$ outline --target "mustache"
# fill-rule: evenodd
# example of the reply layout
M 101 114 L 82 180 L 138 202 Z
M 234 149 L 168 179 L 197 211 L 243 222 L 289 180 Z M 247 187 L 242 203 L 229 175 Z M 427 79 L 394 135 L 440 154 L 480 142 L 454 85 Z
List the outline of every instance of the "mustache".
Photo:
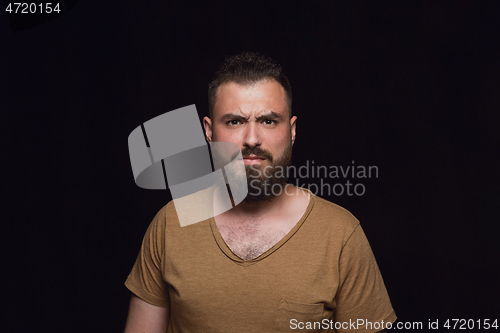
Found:
M 265 158 L 271 161 L 270 162 L 274 161 L 273 160 L 271 153 L 266 150 L 265 150 L 258 147 L 249 148 L 251 147 L 247 147 L 243 149 L 242 148 L 242 153 L 243 157 L 247 157 L 251 155 L 257 155 L 257 156 Z

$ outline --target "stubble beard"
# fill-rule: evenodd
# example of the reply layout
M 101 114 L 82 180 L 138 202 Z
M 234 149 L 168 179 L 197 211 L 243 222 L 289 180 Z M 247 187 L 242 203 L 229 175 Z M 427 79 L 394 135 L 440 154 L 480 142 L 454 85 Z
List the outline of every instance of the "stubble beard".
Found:
M 290 164 L 292 155 L 292 143 L 291 137 L 284 151 L 278 158 L 274 158 L 268 151 L 260 148 L 261 147 L 246 148 L 241 151 L 243 157 L 251 155 L 256 155 L 265 158 L 270 164 L 266 166 L 252 165 L 245 165 L 247 185 L 247 194 L 243 201 L 247 204 L 258 204 L 270 200 L 274 197 L 283 192 L 288 180 L 288 168 Z M 242 197 L 244 192 L 243 188 L 230 188 L 227 183 L 228 190 L 232 197 Z M 226 171 L 234 180 L 245 176 L 236 170 L 226 168 Z M 216 142 L 215 136 L 213 136 L 214 142 Z

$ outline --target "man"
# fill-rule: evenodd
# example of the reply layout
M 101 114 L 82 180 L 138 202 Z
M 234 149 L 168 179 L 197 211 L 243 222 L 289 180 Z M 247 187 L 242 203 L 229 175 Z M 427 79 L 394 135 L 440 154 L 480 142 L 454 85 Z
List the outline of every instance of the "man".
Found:
M 181 228 L 172 202 L 161 209 L 147 230 L 137 261 L 125 284 L 133 293 L 125 332 L 170 332 L 379 332 L 396 319 L 375 259 L 358 221 L 346 210 L 314 195 L 307 190 L 288 185 L 282 171 L 289 164 L 296 135 L 296 116 L 292 116 L 290 84 L 279 66 L 272 59 L 253 53 L 244 53 L 227 59 L 209 86 L 209 102 L 210 118 L 205 117 L 203 122 L 208 142 L 222 141 L 237 144 L 241 149 L 248 177 L 248 197 L 234 208 L 211 219 Z

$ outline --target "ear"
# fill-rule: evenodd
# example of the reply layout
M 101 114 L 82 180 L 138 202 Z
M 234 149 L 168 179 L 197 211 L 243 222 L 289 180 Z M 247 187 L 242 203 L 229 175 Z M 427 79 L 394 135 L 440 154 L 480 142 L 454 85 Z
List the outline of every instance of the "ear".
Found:
M 292 147 L 295 141 L 296 133 L 296 124 L 297 118 L 298 117 L 294 116 L 290 119 L 290 129 L 292 145 Z
M 213 134 L 212 128 L 212 124 L 211 119 L 205 116 L 203 119 L 203 124 L 205 131 L 206 138 L 209 143 L 213 142 L 212 141 L 212 132 Z

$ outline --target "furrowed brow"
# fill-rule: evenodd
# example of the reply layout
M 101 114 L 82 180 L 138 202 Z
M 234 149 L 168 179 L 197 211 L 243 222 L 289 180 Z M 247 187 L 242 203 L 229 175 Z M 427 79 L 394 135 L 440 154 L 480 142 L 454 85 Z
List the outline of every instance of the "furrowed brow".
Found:
M 248 120 L 248 118 L 243 116 L 239 114 L 238 114 L 229 113 L 222 116 L 220 121 L 223 122 L 225 122 L 233 120 Z
M 272 111 L 271 112 L 264 114 L 256 118 L 257 121 L 261 120 L 265 120 L 270 119 L 270 120 L 277 119 L 282 117 L 279 113 Z

